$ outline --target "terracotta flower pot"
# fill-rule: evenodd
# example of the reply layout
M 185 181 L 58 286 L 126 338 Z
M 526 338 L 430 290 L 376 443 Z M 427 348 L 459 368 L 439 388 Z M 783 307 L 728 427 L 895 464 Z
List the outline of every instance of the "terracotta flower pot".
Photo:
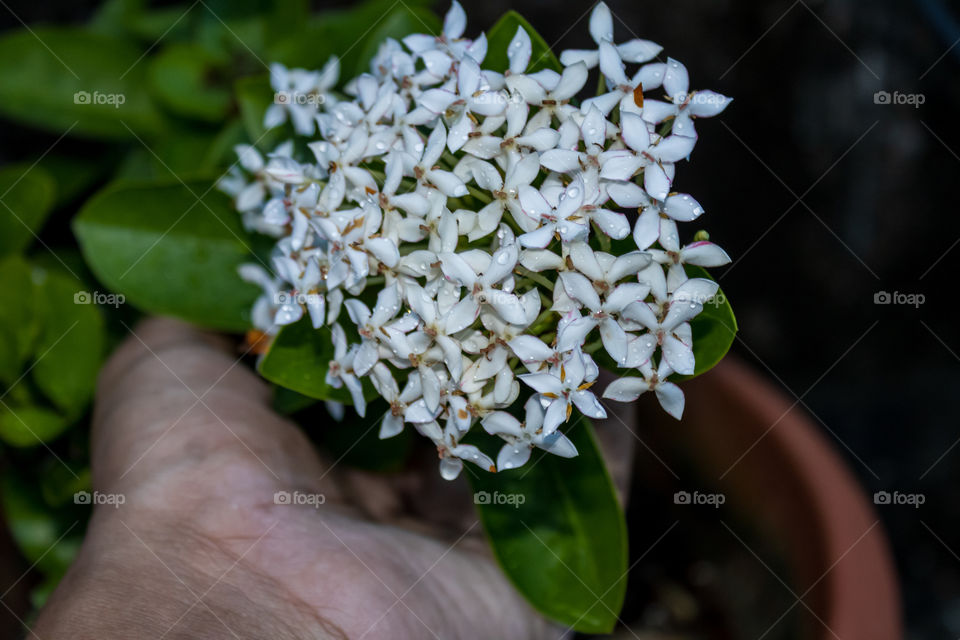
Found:
M 887 539 L 872 504 L 822 431 L 789 396 L 733 357 L 728 357 L 714 370 L 684 385 L 687 401 L 685 416 L 679 424 L 661 412 L 645 411 L 642 432 L 654 438 L 668 460 L 680 456 L 701 471 L 704 484 L 724 493 L 735 518 L 766 538 L 776 540 L 790 573 L 783 578 L 806 606 L 798 604 L 804 639 L 896 640 L 902 637 L 899 589 Z

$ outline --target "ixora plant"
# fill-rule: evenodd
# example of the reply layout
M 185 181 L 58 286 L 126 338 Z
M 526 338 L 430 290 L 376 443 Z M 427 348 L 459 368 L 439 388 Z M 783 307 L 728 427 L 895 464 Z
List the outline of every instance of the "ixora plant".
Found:
M 589 17 L 593 48 L 555 54 L 522 16 L 510 11 L 485 33 L 467 39 L 465 11 L 455 1 L 442 21 L 420 0 L 366 0 L 344 10 L 311 13 L 305 1 L 208 0 L 198 9 L 153 9 L 135 0 L 110 0 L 87 25 L 12 31 L 0 36 L 0 114 L 55 135 L 42 158 L 0 170 L 0 199 L 18 218 L 0 213 L 0 276 L 13 285 L 1 289 L 0 380 L 8 388 L 0 416 L 4 461 L 19 474 L 0 483 L 6 515 L 21 550 L 47 574 L 44 592 L 56 584 L 79 541 L 80 527 L 52 555 L 45 552 L 77 518 L 64 505 L 90 484 L 85 452 L 93 380 L 107 348 L 124 337 L 139 311 L 176 316 L 202 326 L 246 336 L 245 352 L 276 389 L 276 405 L 344 463 L 376 470 L 395 469 L 412 459 L 412 447 L 436 451 L 442 478 L 467 480 L 495 557 L 521 594 L 541 613 L 579 631 L 609 632 L 624 600 L 627 560 L 625 518 L 590 424 L 648 391 L 676 419 L 684 412 L 683 380 L 709 370 L 726 354 L 737 328 L 730 306 L 706 270 L 730 259 L 697 225 L 704 209 L 693 196 L 678 191 L 677 170 L 694 152 L 699 119 L 720 114 L 731 100 L 711 91 L 691 90 L 686 68 L 648 40 L 616 41 L 612 14 L 601 1 Z M 79 205 L 73 227 L 83 258 L 57 234 Z M 63 136 L 72 137 L 73 155 L 56 145 Z
M 674 378 L 701 372 L 727 344 L 699 348 L 699 341 L 716 341 L 708 318 L 697 332 L 691 322 L 717 300 L 718 285 L 699 268 L 728 264 L 728 255 L 702 233 L 683 245 L 677 223 L 698 220 L 704 210 L 695 198 L 672 190 L 677 165 L 692 155 L 697 139 L 694 120 L 723 112 L 731 99 L 711 91 L 690 91 L 687 69 L 675 59 L 657 60 L 662 47 L 640 38 L 616 44 L 611 11 L 601 2 L 592 10 L 589 27 L 596 49 L 564 51 L 557 62 L 529 26 L 515 18 L 474 39 L 467 38 L 465 10 L 455 1 L 438 36 L 417 33 L 381 42 L 367 72 L 341 82 L 336 56 L 318 72 L 273 65 L 270 78 L 276 98 L 265 114 L 265 128 L 290 124 L 295 135 L 265 155 L 249 144 L 236 146 L 240 163 L 218 185 L 233 198 L 247 230 L 275 239 L 268 262 L 242 264 L 241 276 L 263 289 L 251 312 L 254 325 L 283 348 L 268 348 L 260 369 L 267 378 L 327 402 L 332 415 L 346 420 L 345 403 L 365 417 L 368 397 L 381 397 L 388 406 L 379 424 L 379 438 L 388 440 L 410 427 L 435 444 L 442 478 L 454 480 L 470 461 L 484 474 L 522 468 L 535 447 L 560 458 L 576 458 L 581 451 L 563 427 L 584 430 L 583 418 L 607 418 L 601 398 L 627 403 L 652 390 L 666 412 L 680 419 L 685 399 Z M 317 354 L 308 380 L 288 352 L 321 340 L 328 357 Z M 598 67 L 601 83 L 597 95 L 583 96 L 591 70 Z M 492 449 L 473 437 L 479 429 L 496 438 Z M 514 483 L 534 501 L 545 497 L 524 488 L 521 474 Z M 544 568 L 526 563 L 521 571 L 536 574 Z M 616 376 L 601 382 L 601 367 Z M 602 465 L 595 455 L 581 464 Z
M 680 419 L 685 397 L 670 376 L 696 373 L 692 320 L 714 301 L 719 287 L 710 279 L 689 275 L 685 266 L 714 267 L 730 262 L 722 248 L 702 238 L 682 247 L 677 223 L 698 220 L 704 209 L 691 195 L 671 191 L 677 164 L 689 157 L 697 141 L 693 119 L 719 114 L 731 99 L 710 91 L 690 92 L 686 68 L 675 59 L 652 63 L 662 47 L 644 39 L 614 44 L 612 15 L 602 1 L 592 11 L 589 29 L 598 49 L 563 51 L 558 67 L 529 72 L 535 51 L 530 31 L 520 24 L 505 48 L 507 69 L 484 63 L 490 49 L 503 42 L 464 38 L 466 14 L 454 1 L 440 35 L 413 34 L 382 42 L 366 73 L 343 83 L 343 93 L 337 92 L 339 61 L 333 57 L 319 72 L 273 66 L 270 78 L 277 97 L 264 116 L 267 128 L 290 121 L 297 136 L 264 156 L 251 145 L 238 145 L 239 164 L 219 186 L 233 197 L 247 229 L 276 239 L 268 265 L 243 264 L 240 275 L 264 289 L 251 312 L 256 328 L 271 336 L 307 320 L 316 332 L 328 331 L 332 350 L 319 394 L 338 418 L 344 416 L 342 388 L 360 417 L 366 414 L 365 380 L 390 405 L 378 431 L 381 439 L 398 435 L 407 423 L 436 444 L 443 478 L 456 479 L 466 460 L 489 472 L 522 467 L 535 447 L 562 457 L 575 457 L 578 450 L 559 428 L 578 414 L 597 419 L 608 417 L 595 392 L 601 365 L 619 376 L 602 389 L 602 397 L 627 403 L 652 390 L 668 413 Z M 495 458 L 463 440 L 477 424 L 505 442 Z M 595 66 L 602 76 L 601 94 L 577 102 Z M 644 92 L 663 92 L 667 100 L 645 99 Z M 266 372 L 283 368 L 267 354 Z M 621 209 L 639 212 L 634 223 Z M 626 64 L 640 64 L 629 78 Z

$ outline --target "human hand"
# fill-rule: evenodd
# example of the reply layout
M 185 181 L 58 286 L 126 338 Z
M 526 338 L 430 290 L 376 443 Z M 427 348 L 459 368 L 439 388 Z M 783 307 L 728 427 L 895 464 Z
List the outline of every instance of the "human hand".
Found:
M 347 470 L 317 454 L 301 430 L 271 410 L 269 389 L 259 378 L 231 356 L 228 343 L 172 320 L 152 319 L 144 322 L 112 357 L 101 374 L 92 435 L 93 487 L 100 493 L 124 495 L 123 506 L 96 506 L 79 556 L 40 615 L 33 632 L 38 638 L 343 638 L 556 638 L 560 633 L 527 606 L 486 552 L 470 499 L 462 484 L 442 482 L 435 472 L 377 475 Z M 277 491 L 323 494 L 322 506 L 274 504 Z

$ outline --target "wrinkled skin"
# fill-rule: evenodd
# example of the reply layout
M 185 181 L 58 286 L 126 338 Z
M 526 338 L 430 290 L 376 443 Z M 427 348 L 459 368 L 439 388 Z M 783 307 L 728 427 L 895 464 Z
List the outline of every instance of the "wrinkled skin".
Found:
M 563 632 L 533 612 L 489 557 L 465 482 L 447 483 L 437 478 L 435 458 L 421 470 L 386 476 L 350 471 L 318 455 L 298 427 L 271 411 L 268 387 L 237 359 L 225 341 L 170 320 L 152 319 L 141 324 L 109 361 L 101 374 L 92 435 L 93 484 L 95 491 L 125 495 L 123 506 L 97 506 L 78 558 L 42 612 L 33 630 L 38 638 L 368 638 L 559 638 Z M 613 423 L 607 431 L 620 455 L 610 463 L 617 479 L 625 479 L 633 436 Z M 324 494 L 322 506 L 274 504 L 275 491 Z

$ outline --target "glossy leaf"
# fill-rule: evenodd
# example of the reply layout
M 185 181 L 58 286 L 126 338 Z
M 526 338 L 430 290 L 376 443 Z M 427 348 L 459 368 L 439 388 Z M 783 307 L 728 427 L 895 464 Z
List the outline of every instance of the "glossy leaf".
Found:
M 360 50 L 353 76 L 370 72 L 370 61 L 376 54 L 381 44 L 388 38 L 399 40 L 412 33 L 440 34 L 443 25 L 433 12 L 403 3 L 396 3 L 394 7 L 364 38 L 364 43 Z
M 283 327 L 273 340 L 267 353 L 259 362 L 258 369 L 261 375 L 269 381 L 306 396 L 322 400 L 333 400 L 346 403 L 352 403 L 350 396 L 345 388 L 337 389 L 330 386 L 325 379 L 329 363 L 334 356 L 330 329 L 325 326 L 315 330 L 306 316 L 297 323 Z
M 588 422 L 585 418 L 575 421 L 568 434 L 580 453 L 573 459 L 562 458 L 536 450 L 528 463 L 519 469 L 492 473 L 468 472 L 480 517 L 497 560 L 515 586 L 535 608 L 550 618 L 584 633 L 609 633 L 618 619 L 625 595 L 627 564 L 627 542 L 624 515 Z M 498 439 L 492 441 L 495 452 Z
M 10 256 L 0 260 L 0 341 L 0 381 L 6 385 L 18 380 L 28 358 L 32 353 L 38 327 L 33 320 L 35 309 L 35 289 L 30 266 L 20 256 Z
M 532 53 L 529 67 L 526 72 L 534 72 L 546 69 L 551 69 L 555 71 L 562 71 L 562 67 L 547 43 L 536 31 L 525 18 L 515 11 L 511 10 L 503 15 L 487 33 L 488 45 L 488 52 L 482 67 L 496 71 L 503 72 L 509 68 L 509 60 L 507 56 L 508 46 L 520 27 L 526 30 L 531 39 Z
M 675 376 L 679 380 L 688 379 L 702 374 L 711 369 L 720 362 L 729 350 L 735 338 L 738 327 L 731 305 L 721 289 L 712 300 L 704 304 L 703 311 L 691 321 L 693 336 L 693 350 L 696 361 L 694 374 L 690 376 Z M 689 277 L 713 279 L 704 268 L 686 264 L 686 270 Z
M 19 406 L 6 404 L 8 406 L 0 406 L 0 439 L 13 446 L 22 448 L 36 446 L 53 439 L 60 435 L 69 423 L 67 419 L 55 411 L 39 406 Z
M 17 164 L 0 168 L 0 257 L 22 251 L 30 245 L 41 228 L 52 208 L 55 200 L 55 184 L 52 178 L 43 168 Z
M 131 130 L 139 135 L 155 135 L 164 128 L 164 119 L 147 92 L 144 77 L 146 66 L 141 60 L 141 49 L 126 41 L 76 28 L 46 27 L 32 30 L 20 29 L 0 35 L 0 114 L 60 135 L 68 130 L 75 135 L 114 138 L 132 138 Z
M 105 342 L 104 323 L 99 308 L 80 282 L 65 272 L 40 270 L 38 286 L 37 315 L 42 327 L 35 350 L 37 355 L 31 374 L 33 380 L 41 391 L 66 415 L 76 415 L 84 409 L 93 395 L 97 375 L 103 358 Z
M 267 131 L 264 126 L 264 116 L 267 109 L 272 103 L 274 92 L 270 84 L 269 73 L 245 77 L 236 81 L 234 88 L 243 124 L 250 142 L 261 149 L 272 148 L 280 139 L 282 129 Z
M 190 43 L 177 43 L 167 47 L 149 62 L 149 80 L 151 91 L 163 105 L 179 115 L 214 123 L 222 122 L 231 106 L 232 97 L 230 87 L 226 81 L 218 83 L 217 76 L 225 76 L 229 68 L 228 60 L 198 45 Z
M 368 405 L 365 417 L 357 416 L 349 406 L 345 409 L 347 413 L 343 420 L 338 422 L 331 419 L 329 415 L 320 410 L 311 413 L 301 423 L 309 431 L 315 430 L 319 441 L 334 459 L 349 466 L 371 471 L 383 472 L 398 471 L 402 469 L 418 436 L 414 436 L 414 430 L 409 426 L 396 436 L 386 439 L 379 439 L 379 427 L 390 406 L 383 400 L 378 398 Z M 309 422 L 311 417 L 316 418 L 317 422 Z
M 249 325 L 249 311 L 258 294 L 257 287 L 240 280 L 237 271 L 239 265 L 250 260 L 250 241 L 227 197 L 217 191 L 207 181 L 184 184 L 122 184 L 106 189 L 89 201 L 74 222 L 74 228 L 86 261 L 98 279 L 112 291 L 123 294 L 129 302 L 150 313 L 173 315 L 202 326 L 230 330 L 245 330 Z
M 269 50 L 268 59 L 285 65 L 310 69 L 320 69 L 332 54 L 341 58 L 341 80 L 348 79 L 349 73 L 374 53 L 367 51 L 367 43 L 376 42 L 378 37 L 374 32 L 379 30 L 390 17 L 401 10 L 408 11 L 425 20 L 425 24 L 418 22 L 401 36 L 413 32 L 438 32 L 436 18 L 424 12 L 432 4 L 425 0 L 409 0 L 399 3 L 394 0 L 367 0 L 354 3 L 347 8 L 322 11 L 311 16 L 305 22 L 303 27 L 272 44 Z M 394 32 L 385 35 L 398 35 Z

